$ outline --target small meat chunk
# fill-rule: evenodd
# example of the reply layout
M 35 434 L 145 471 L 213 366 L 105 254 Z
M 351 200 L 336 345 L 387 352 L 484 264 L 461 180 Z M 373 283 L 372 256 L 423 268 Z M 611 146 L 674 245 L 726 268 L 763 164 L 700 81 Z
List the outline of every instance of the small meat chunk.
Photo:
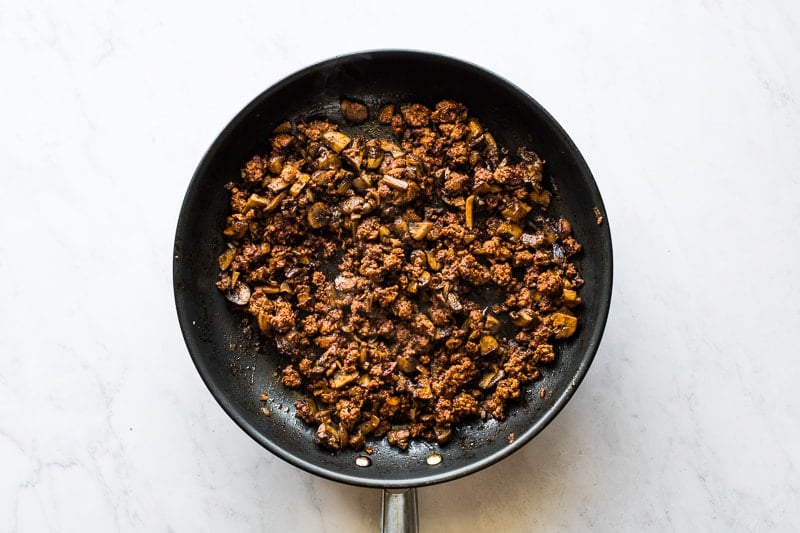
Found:
M 469 178 L 467 175 L 457 172 L 450 172 L 444 183 L 444 189 L 447 194 L 452 195 L 462 194 L 464 193 L 469 182 Z
M 498 285 L 503 286 L 507 286 L 513 282 L 513 274 L 512 267 L 507 263 L 496 263 L 490 267 L 491 279 Z
M 449 100 L 444 100 L 437 103 L 435 109 L 431 115 L 432 120 L 437 123 L 453 123 L 459 121 L 463 121 L 467 119 L 468 110 L 466 106 L 460 103 Z
M 416 128 L 428 126 L 430 121 L 431 115 L 430 109 L 421 104 L 415 103 L 406 107 L 403 111 L 403 118 L 408 125 Z
M 555 270 L 549 270 L 539 274 L 536 284 L 537 291 L 548 294 L 560 294 L 563 287 L 563 281 L 560 275 Z
M 285 301 L 277 301 L 275 304 L 275 310 L 270 322 L 273 329 L 277 332 L 286 332 L 295 326 L 295 314 L 291 304 Z
M 296 388 L 300 387 L 302 383 L 302 379 L 300 375 L 296 369 L 291 365 L 289 365 L 283 369 L 282 374 L 282 378 L 281 380 L 284 385 L 289 388 Z
M 242 172 L 242 176 L 246 182 L 253 183 L 257 183 L 263 178 L 268 165 L 267 160 L 259 156 L 255 156 L 246 163 Z
M 392 104 L 388 104 L 380 108 L 378 118 L 378 122 L 381 124 L 386 125 L 390 124 L 393 117 L 395 113 L 395 106 Z
M 340 103 L 341 112 L 347 121 L 353 124 L 363 124 L 368 118 L 368 111 L 367 106 L 362 103 L 345 99 L 342 99 Z
M 473 285 L 478 286 L 486 284 L 491 278 L 491 274 L 488 268 L 478 262 L 476 258 L 472 255 L 466 255 L 458 262 L 458 271 L 461 278 Z
M 523 178 L 523 174 L 521 170 L 516 167 L 510 166 L 504 166 L 496 169 L 492 175 L 493 181 L 499 184 L 516 187 L 522 184 Z
M 409 444 L 410 432 L 408 429 L 402 428 L 404 429 L 390 430 L 387 435 L 387 439 L 390 444 L 397 447 L 402 450 L 407 449 Z

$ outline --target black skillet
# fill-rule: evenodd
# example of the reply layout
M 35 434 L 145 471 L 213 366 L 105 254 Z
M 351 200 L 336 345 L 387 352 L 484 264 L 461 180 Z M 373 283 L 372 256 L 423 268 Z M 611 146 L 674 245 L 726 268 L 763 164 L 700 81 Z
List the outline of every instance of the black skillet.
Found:
M 612 280 L 612 254 L 610 233 L 602 202 L 596 183 L 578 149 L 549 113 L 516 86 L 476 66 L 446 57 L 420 52 L 380 51 L 343 56 L 317 64 L 288 77 L 258 96 L 231 121 L 210 147 L 189 184 L 178 222 L 174 250 L 174 288 L 178 317 L 187 346 L 202 379 L 227 414 L 258 443 L 288 462 L 307 471 L 338 482 L 384 489 L 384 519 L 394 522 L 383 527 L 416 528 L 415 488 L 451 480 L 491 465 L 524 446 L 552 420 L 572 396 L 590 366 L 599 345 L 609 310 Z M 586 282 L 580 292 L 583 302 L 578 333 L 557 347 L 557 361 L 543 370 L 543 378 L 529 389 L 504 422 L 481 421 L 459 428 L 451 442 L 443 446 L 417 442 L 404 452 L 377 441 L 366 467 L 363 453 L 348 451 L 333 454 L 314 445 L 313 431 L 293 415 L 296 393 L 283 389 L 276 378 L 279 359 L 254 331 L 242 331 L 242 317 L 213 285 L 217 277 L 217 256 L 226 248 L 221 235 L 230 198 L 223 185 L 237 180 L 243 163 L 253 155 L 266 153 L 271 130 L 284 119 L 323 117 L 344 124 L 338 107 L 342 96 L 367 103 L 373 116 L 382 103 L 422 102 L 430 106 L 445 98 L 465 103 L 502 144 L 514 152 L 519 145 L 530 146 L 547 161 L 545 176 L 554 192 L 553 211 L 567 217 L 584 249 L 576 263 Z M 441 457 L 440 464 L 430 464 L 433 453 Z M 258 399 L 263 392 L 270 397 L 266 404 Z M 374 123 L 359 127 L 368 134 Z M 542 386 L 548 393 L 542 400 L 538 393 Z M 266 405 L 271 416 L 261 411 Z

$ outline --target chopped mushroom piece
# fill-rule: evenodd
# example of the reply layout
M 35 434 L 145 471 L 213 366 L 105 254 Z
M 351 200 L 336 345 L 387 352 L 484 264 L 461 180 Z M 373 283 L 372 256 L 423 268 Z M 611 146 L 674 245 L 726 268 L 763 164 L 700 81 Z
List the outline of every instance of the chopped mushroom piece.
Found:
M 577 317 L 558 312 L 560 313 L 554 313 L 552 317 L 551 325 L 554 331 L 555 338 L 560 339 L 568 338 L 575 333 L 577 325 Z

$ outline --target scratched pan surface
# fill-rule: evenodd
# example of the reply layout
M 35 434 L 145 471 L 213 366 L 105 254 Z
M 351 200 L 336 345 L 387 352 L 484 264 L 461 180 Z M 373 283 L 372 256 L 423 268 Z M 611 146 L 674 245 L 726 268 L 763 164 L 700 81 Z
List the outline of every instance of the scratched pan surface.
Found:
M 209 390 L 232 419 L 258 443 L 285 460 L 309 472 L 336 481 L 365 486 L 392 488 L 430 485 L 464 476 L 490 465 L 523 447 L 557 415 L 574 393 L 589 368 L 601 339 L 610 303 L 612 276 L 611 238 L 607 221 L 597 224 L 595 208 L 605 215 L 601 196 L 586 163 L 566 133 L 544 109 L 516 86 L 478 67 L 451 58 L 416 52 L 382 51 L 343 56 L 307 68 L 270 87 L 240 112 L 216 139 L 197 168 L 186 193 L 177 228 L 174 251 L 174 292 L 180 325 L 191 357 Z M 514 151 L 521 145 L 530 146 L 547 161 L 545 177 L 556 180 L 554 211 L 567 217 L 584 249 L 577 262 L 586 283 L 581 290 L 580 327 L 573 337 L 558 346 L 556 364 L 542 369 L 543 377 L 527 391 L 505 421 L 479 421 L 460 427 L 449 444 L 412 443 L 407 451 L 401 451 L 375 440 L 370 467 L 356 465 L 357 451 L 328 452 L 313 444 L 313 431 L 294 416 L 293 402 L 300 396 L 283 388 L 275 377 L 281 361 L 267 344 L 260 342 L 255 330 L 250 335 L 241 328 L 241 318 L 215 287 L 218 256 L 226 247 L 221 237 L 230 197 L 223 185 L 238 178 L 242 164 L 254 154 L 265 152 L 271 130 L 281 121 L 301 117 L 324 117 L 343 124 L 338 105 L 343 96 L 362 101 L 370 107 L 372 117 L 382 103 L 422 102 L 430 106 L 445 98 L 465 103 L 502 144 Z M 269 418 L 262 413 L 261 393 L 268 394 Z M 444 459 L 433 467 L 425 461 L 434 452 Z M 366 123 L 361 131 L 376 134 L 376 123 Z M 549 392 L 544 400 L 538 396 L 541 385 Z M 509 444 L 509 433 L 516 438 Z

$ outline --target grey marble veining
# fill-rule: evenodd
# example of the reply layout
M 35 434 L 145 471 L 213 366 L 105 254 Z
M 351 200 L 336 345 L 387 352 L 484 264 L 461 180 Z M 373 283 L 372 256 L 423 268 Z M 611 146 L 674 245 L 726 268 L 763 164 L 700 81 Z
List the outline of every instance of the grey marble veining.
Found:
M 340 53 L 377 48 L 413 48 L 441 52 L 477 63 L 520 85 L 552 113 L 584 153 L 603 194 L 614 240 L 615 282 L 611 314 L 597 359 L 574 399 L 554 422 L 521 452 L 471 477 L 418 491 L 424 531 L 794 531 L 800 528 L 800 350 L 795 338 L 800 326 L 800 7 L 796 2 L 577 2 L 564 5 L 462 3 L 460 9 L 416 0 L 400 6 L 245 2 L 232 7 L 213 3 L 55 2 L 37 0 L 0 6 L 0 122 L 0 284 L 0 531 L 377 531 L 380 494 L 311 477 L 267 453 L 240 431 L 211 398 L 189 359 L 175 317 L 171 283 L 172 238 L 184 190 L 204 151 L 230 118 L 260 91 L 299 68 Z

